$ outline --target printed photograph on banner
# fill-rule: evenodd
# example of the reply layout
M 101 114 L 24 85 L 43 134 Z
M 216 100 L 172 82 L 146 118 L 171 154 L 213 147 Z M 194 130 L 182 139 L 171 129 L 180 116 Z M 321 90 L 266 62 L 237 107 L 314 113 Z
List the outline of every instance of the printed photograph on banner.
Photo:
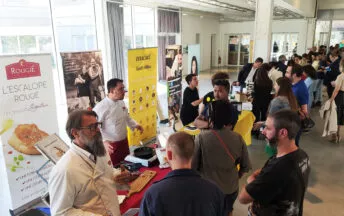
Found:
M 0 70 L 2 74 L 0 77 L 0 108 L 0 139 L 1 143 L 0 166 L 0 182 L 9 194 L 5 193 L 3 196 L 8 197 L 8 203 L 0 203 L 0 208 L 16 210 L 22 206 L 28 204 L 42 195 L 47 192 L 47 184 L 37 175 L 36 171 L 44 165 L 47 161 L 35 147 L 36 143 L 50 135 L 58 132 L 58 127 L 57 114 L 53 78 L 53 73 L 51 65 L 51 57 L 49 54 L 12 56 L 0 56 Z M 41 172 L 45 179 L 48 179 L 52 164 L 48 163 Z
M 182 45 L 171 45 L 166 47 L 166 69 L 167 73 L 168 103 L 168 109 L 170 124 L 172 119 L 173 120 L 177 121 L 179 118 L 180 107 L 181 103 L 182 91 L 182 76 L 183 72 L 182 57 L 183 57 L 182 52 Z
M 188 45 L 188 74 L 194 74 L 199 75 L 200 69 L 201 71 L 200 64 L 200 44 L 194 44 L 192 45 Z
M 100 51 L 91 51 L 87 52 L 79 52 L 61 53 L 65 86 L 67 99 L 68 113 L 76 109 L 87 109 L 92 108 L 105 97 L 105 92 L 103 71 L 102 56 Z
M 144 130 L 143 133 L 137 130 L 132 131 L 128 128 L 128 140 L 130 145 L 139 145 L 140 141 L 144 141 L 152 138 L 156 136 L 157 126 L 156 114 L 157 110 L 157 48 L 145 48 L 143 49 L 132 49 L 128 51 L 128 90 L 129 114 L 136 122 L 142 126 Z

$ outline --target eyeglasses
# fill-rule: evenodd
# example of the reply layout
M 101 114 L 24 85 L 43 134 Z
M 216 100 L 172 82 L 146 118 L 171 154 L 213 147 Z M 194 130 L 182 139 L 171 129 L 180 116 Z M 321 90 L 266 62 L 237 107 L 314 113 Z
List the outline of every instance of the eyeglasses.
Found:
M 88 126 L 83 127 L 79 127 L 79 129 L 88 129 L 92 132 L 93 132 L 97 131 L 98 127 L 100 130 L 102 127 L 102 122 L 97 122 Z

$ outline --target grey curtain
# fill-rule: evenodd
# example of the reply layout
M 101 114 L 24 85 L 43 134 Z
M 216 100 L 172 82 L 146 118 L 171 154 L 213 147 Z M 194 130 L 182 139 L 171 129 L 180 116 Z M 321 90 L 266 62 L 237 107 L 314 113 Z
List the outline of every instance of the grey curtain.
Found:
M 109 26 L 110 48 L 110 56 L 112 64 L 112 73 L 113 77 L 121 79 L 126 80 L 125 72 L 124 55 L 124 28 L 123 11 L 123 7 L 119 7 L 119 4 L 113 3 L 111 2 L 107 2 L 108 25 Z
M 158 62 L 159 76 L 159 80 L 165 80 L 166 78 L 166 61 L 165 56 L 167 40 L 166 42 L 166 36 L 158 36 Z
M 178 33 L 180 32 L 179 13 L 178 11 L 174 12 L 161 9 L 158 9 L 158 32 L 174 33 Z
M 159 9 L 158 10 L 158 33 L 180 33 L 180 25 L 179 12 L 177 9 L 175 12 L 171 9 L 166 10 L 162 8 L 161 8 Z M 165 57 L 166 53 L 166 46 L 169 45 L 174 45 L 176 41 L 176 37 L 174 36 L 169 36 L 165 35 L 167 36 L 158 36 L 158 60 L 159 76 L 159 80 L 166 80 L 166 61 Z

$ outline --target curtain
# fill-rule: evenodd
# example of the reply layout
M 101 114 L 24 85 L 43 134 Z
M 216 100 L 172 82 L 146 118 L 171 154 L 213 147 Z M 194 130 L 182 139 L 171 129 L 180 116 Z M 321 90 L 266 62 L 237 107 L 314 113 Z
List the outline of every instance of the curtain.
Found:
M 165 80 L 166 78 L 166 61 L 165 57 L 166 47 L 166 36 L 158 36 L 158 60 L 159 76 L 159 80 Z
M 125 84 L 126 77 L 125 75 L 124 52 L 124 28 L 123 11 L 123 7 L 119 7 L 119 4 L 113 3 L 111 2 L 107 2 L 108 25 L 109 25 L 110 48 L 110 57 L 112 64 L 112 74 L 114 78 L 123 79 Z
M 178 11 L 174 12 L 160 9 L 158 9 L 158 32 L 172 33 L 178 33 L 180 32 L 179 13 Z
M 168 45 L 172 45 L 176 43 L 176 37 L 174 36 L 168 36 L 167 34 L 170 33 L 180 33 L 180 26 L 179 11 L 171 11 L 171 9 L 165 10 L 163 8 L 159 8 L 161 9 L 158 9 L 158 33 L 165 33 L 166 35 L 162 36 L 158 36 L 158 60 L 159 76 L 159 80 L 166 80 L 166 58 L 165 60 L 166 52 L 166 46 Z

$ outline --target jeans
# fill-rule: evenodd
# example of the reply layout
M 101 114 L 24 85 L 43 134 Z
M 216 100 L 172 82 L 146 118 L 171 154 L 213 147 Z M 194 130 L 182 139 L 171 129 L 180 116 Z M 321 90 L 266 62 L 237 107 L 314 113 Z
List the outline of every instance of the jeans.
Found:
M 320 102 L 322 103 L 322 92 L 323 80 L 321 79 L 316 79 L 314 85 L 315 83 L 315 93 L 316 91 L 314 101 L 315 103 Z

